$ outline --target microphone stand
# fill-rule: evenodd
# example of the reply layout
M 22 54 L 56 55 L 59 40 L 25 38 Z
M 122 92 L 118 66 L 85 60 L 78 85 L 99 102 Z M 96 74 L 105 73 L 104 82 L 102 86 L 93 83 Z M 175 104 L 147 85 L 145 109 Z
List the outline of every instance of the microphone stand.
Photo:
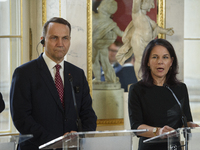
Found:
M 171 89 L 172 88 L 170 88 L 166 85 L 165 87 L 171 92 L 178 104 L 180 108 L 182 117 L 181 117 L 183 125 L 184 125 L 184 128 L 185 132 L 184 130 L 185 140 L 185 150 L 188 150 L 188 139 L 189 141 L 188 137 L 188 133 L 189 131 L 187 129 L 188 125 L 187 127 L 187 121 L 186 116 L 185 116 L 183 111 L 182 106 L 178 99 L 174 93 Z
M 82 127 L 81 120 L 79 117 L 77 106 L 75 97 L 73 85 L 72 81 L 73 81 L 71 74 L 69 74 L 69 79 L 72 91 L 72 94 L 74 105 L 76 111 L 77 119 L 77 123 L 78 131 L 81 132 L 82 131 Z

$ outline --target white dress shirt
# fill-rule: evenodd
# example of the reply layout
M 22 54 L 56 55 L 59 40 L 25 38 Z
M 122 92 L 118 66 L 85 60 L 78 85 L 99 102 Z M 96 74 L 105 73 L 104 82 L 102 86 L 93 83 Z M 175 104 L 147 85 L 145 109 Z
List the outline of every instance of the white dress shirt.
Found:
M 48 57 L 45 53 L 45 51 L 42 56 L 43 56 L 45 63 L 46 63 L 49 70 L 54 81 L 55 81 L 55 77 L 56 71 L 55 65 L 58 63 L 56 63 Z M 59 69 L 60 74 L 63 84 L 64 87 L 64 60 L 60 63 L 58 64 L 61 66 L 60 71 Z

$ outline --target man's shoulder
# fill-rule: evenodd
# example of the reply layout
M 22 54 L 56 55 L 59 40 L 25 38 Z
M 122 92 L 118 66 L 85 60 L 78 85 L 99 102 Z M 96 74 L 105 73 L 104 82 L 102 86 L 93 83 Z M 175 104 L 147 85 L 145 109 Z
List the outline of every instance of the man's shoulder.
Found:
M 20 71 L 21 73 L 24 72 L 29 73 L 34 72 L 40 67 L 44 66 L 45 64 L 44 60 L 42 60 L 39 56 L 39 58 L 32 60 L 21 65 L 16 68 L 15 71 Z
M 66 67 L 71 67 L 77 69 L 82 69 L 77 66 L 67 61 L 64 61 L 64 65 L 68 66 Z
M 20 68 L 23 69 L 32 67 L 37 64 L 36 61 L 36 59 L 32 60 L 21 65 L 16 68 Z
M 82 71 L 84 70 L 75 65 L 69 62 L 65 61 L 64 62 L 64 67 L 66 67 L 68 69 L 75 71 Z
M 126 67 L 122 67 L 119 72 L 115 73 L 117 74 L 126 73 L 124 74 L 129 74 L 129 73 L 134 71 L 134 67 L 130 66 Z M 129 71 L 131 72 L 126 72 Z
M 64 73 L 66 76 L 71 75 L 73 78 L 75 80 L 79 82 L 79 81 L 86 80 L 86 78 L 84 70 L 73 64 L 69 62 L 64 61 Z

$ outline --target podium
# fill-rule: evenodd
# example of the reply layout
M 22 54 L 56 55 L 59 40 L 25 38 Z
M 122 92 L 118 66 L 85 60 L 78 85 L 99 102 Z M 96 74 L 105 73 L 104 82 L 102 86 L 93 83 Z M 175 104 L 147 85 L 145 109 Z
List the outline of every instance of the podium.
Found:
M 142 130 L 129 130 L 103 131 L 85 132 L 81 132 L 71 133 L 57 138 L 51 141 L 40 146 L 39 149 L 54 149 L 61 148 L 64 150 L 95 150 L 123 150 L 121 149 L 128 150 L 132 150 L 133 142 L 133 137 L 137 138 L 136 136 L 147 131 L 146 129 Z
M 6 133 L 4 134 L 0 134 L 0 150 L 16 150 L 17 146 L 17 144 L 21 143 L 33 137 L 32 135 L 19 135 L 19 133 L 8 134 Z M 20 141 L 19 139 L 20 137 Z
M 145 143 L 158 143 L 167 142 L 167 144 L 168 150 L 196 150 L 200 148 L 200 144 L 199 140 L 200 136 L 200 127 L 193 128 L 189 127 L 185 128 L 179 128 L 175 130 L 168 132 L 158 136 L 153 137 L 143 141 Z

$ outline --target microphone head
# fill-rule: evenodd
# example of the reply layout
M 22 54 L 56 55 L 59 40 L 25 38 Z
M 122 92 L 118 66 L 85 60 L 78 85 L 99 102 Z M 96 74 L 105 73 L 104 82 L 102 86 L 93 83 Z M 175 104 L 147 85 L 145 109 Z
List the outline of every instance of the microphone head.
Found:
M 163 87 L 167 87 L 169 86 L 165 83 L 164 82 Z

